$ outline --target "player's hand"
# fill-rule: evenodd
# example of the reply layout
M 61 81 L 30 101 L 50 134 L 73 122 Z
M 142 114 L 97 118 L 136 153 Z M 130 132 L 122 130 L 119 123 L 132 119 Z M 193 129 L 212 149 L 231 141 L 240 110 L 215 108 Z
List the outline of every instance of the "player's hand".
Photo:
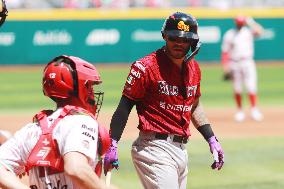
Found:
M 224 163 L 224 152 L 220 144 L 216 138 L 217 137 L 213 136 L 208 139 L 208 145 L 209 143 L 210 150 L 213 155 L 214 161 L 212 165 L 211 166 L 212 169 L 215 169 L 220 170 L 222 167 Z
M 104 174 L 106 175 L 108 171 L 113 169 L 114 168 L 118 169 L 119 167 L 118 156 L 117 143 L 119 142 L 115 141 L 117 140 L 111 139 L 112 141 L 111 140 L 111 145 L 107 152 L 106 153 L 104 159 Z

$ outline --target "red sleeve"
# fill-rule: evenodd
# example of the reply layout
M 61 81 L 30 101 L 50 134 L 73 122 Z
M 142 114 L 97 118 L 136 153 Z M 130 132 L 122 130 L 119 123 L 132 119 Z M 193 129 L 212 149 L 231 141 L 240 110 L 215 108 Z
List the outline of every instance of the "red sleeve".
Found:
M 137 61 L 132 64 L 132 65 L 124 86 L 123 95 L 127 96 L 129 99 L 137 101 L 143 99 L 144 95 L 145 95 L 147 82 L 146 79 L 147 79 L 146 74 L 146 69 L 145 64 L 141 61 Z
M 197 86 L 195 98 L 199 98 L 201 95 L 200 85 L 202 77 L 201 76 L 201 70 L 197 61 L 193 60 L 195 65 L 195 69 L 197 74 Z

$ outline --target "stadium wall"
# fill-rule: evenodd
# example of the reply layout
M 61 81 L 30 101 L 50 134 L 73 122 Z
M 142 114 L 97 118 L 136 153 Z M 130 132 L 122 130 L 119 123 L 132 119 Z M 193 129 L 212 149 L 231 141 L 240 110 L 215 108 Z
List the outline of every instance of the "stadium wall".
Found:
M 255 18 L 265 29 L 264 35 L 255 41 L 255 56 L 256 60 L 266 60 L 279 61 L 284 60 L 284 49 L 282 45 L 284 41 L 284 9 L 275 8 L 267 9 L 232 9 L 228 10 L 206 9 L 182 9 L 139 9 L 117 10 L 92 9 L 84 10 L 67 10 L 63 9 L 45 10 L 10 10 L 7 22 L 1 29 L 0 34 L 0 64 L 41 64 L 49 61 L 52 57 L 62 54 L 79 56 L 91 62 L 108 63 L 112 63 L 131 62 L 143 56 L 160 47 L 164 44 L 160 31 L 165 18 L 170 14 L 176 11 L 188 12 L 195 16 L 199 21 L 199 30 L 200 38 L 203 44 L 199 55 L 196 59 L 207 62 L 219 61 L 220 57 L 220 49 L 222 37 L 225 31 L 234 25 L 232 18 L 239 14 L 251 16 Z

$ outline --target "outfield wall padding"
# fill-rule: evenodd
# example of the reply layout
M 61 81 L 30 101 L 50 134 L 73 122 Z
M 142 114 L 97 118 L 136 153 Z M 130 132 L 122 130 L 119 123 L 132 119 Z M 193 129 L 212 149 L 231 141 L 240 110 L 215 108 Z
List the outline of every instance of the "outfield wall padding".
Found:
M 133 16 L 109 17 L 97 17 L 89 13 L 78 18 L 74 17 L 70 14 L 68 18 L 65 13 L 57 18 L 49 12 L 42 13 L 37 17 L 34 13 L 34 19 L 24 16 L 29 12 L 19 12 L 13 13 L 11 10 L 11 16 L 0 30 L 0 64 L 40 64 L 45 63 L 55 56 L 62 54 L 79 56 L 91 62 L 108 63 L 120 63 L 131 62 L 151 52 L 160 47 L 164 44 L 160 31 L 164 20 L 163 16 L 154 16 L 149 18 L 148 14 L 137 16 Z M 284 60 L 284 15 L 280 14 L 273 16 L 268 14 L 263 17 L 259 15 L 254 19 L 265 27 L 263 36 L 255 41 L 255 56 L 256 60 L 270 60 L 279 61 Z M 212 16 L 208 15 L 207 17 L 197 16 L 199 21 L 199 30 L 200 38 L 203 44 L 200 51 L 196 59 L 209 62 L 220 60 L 220 49 L 222 37 L 225 31 L 234 26 L 233 19 L 234 15 L 221 15 L 215 14 Z

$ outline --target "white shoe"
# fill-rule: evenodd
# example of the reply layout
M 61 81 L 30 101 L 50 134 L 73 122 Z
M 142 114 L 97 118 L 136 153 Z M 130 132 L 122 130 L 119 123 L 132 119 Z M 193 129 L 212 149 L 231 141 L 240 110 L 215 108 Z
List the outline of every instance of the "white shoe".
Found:
M 244 112 L 240 110 L 240 111 L 237 112 L 234 117 L 237 122 L 241 122 L 244 121 L 245 117 L 245 116 Z
M 261 112 L 256 108 L 252 108 L 251 111 L 251 117 L 256 121 L 262 121 L 263 120 L 263 116 Z

